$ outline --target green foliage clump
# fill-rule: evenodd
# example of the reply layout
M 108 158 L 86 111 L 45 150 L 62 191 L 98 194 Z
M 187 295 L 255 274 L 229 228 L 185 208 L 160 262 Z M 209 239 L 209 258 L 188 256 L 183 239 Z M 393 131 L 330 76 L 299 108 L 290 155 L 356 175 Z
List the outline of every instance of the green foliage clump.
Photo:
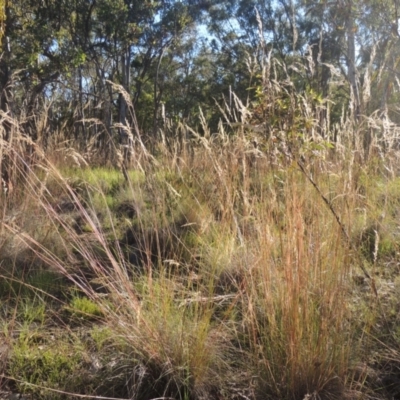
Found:
M 92 300 L 91 300 L 85 296 L 78 295 L 74 295 L 71 300 L 68 308 L 67 309 L 71 314 L 80 318 L 85 318 L 89 319 L 95 317 L 101 317 L 103 314 L 101 307 Z
M 67 396 L 59 392 L 55 392 L 50 389 L 71 392 L 82 392 L 85 384 L 85 379 L 88 375 L 86 371 L 87 367 L 84 360 L 84 351 L 80 346 L 76 347 L 76 341 L 71 342 L 66 338 L 63 340 L 58 336 L 52 339 L 51 335 L 35 336 L 30 333 L 27 337 L 22 336 L 14 345 L 7 369 L 10 376 L 19 377 L 20 381 L 15 382 L 20 393 L 30 393 L 35 395 L 39 395 L 41 399 L 63 399 Z

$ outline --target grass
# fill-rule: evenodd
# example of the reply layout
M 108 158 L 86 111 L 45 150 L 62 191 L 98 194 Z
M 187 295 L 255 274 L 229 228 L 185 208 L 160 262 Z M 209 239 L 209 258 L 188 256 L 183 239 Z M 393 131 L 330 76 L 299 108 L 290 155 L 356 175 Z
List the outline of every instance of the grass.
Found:
M 102 316 L 102 312 L 99 306 L 93 301 L 84 296 L 74 295 L 71 300 L 69 306 L 66 310 L 70 312 L 74 315 L 81 318 L 93 318 Z
M 76 395 L 139 399 L 290 399 L 383 399 L 395 396 L 399 348 L 398 254 L 399 248 L 398 212 L 400 196 L 398 149 L 381 146 L 378 136 L 372 143 L 372 150 L 363 157 L 346 123 L 339 127 L 337 144 L 309 134 L 313 121 L 302 116 L 303 109 L 293 110 L 286 132 L 273 128 L 268 137 L 252 131 L 251 112 L 238 101 L 235 115 L 242 115 L 235 123 L 225 121 L 232 132 L 227 134 L 222 124 L 218 133 L 202 136 L 192 131 L 194 138 L 171 151 L 158 144 L 152 157 L 141 147 L 134 163 L 113 168 L 106 162 L 92 167 L 83 162 L 85 156 L 74 153 L 83 166 L 71 169 L 56 150 L 36 148 L 37 162 L 28 168 L 21 167 L 20 146 L 25 139 L 16 132 L 14 144 L 1 143 L 3 152 L 14 161 L 14 191 L 1 197 L 0 264 L 1 282 L 0 347 L 8 348 L 0 383 L 15 393 L 25 393 L 39 399 L 72 398 Z
M 190 167 L 195 169 L 210 157 L 211 170 L 192 178 L 188 172 L 160 174 L 132 184 L 116 179 L 118 172 L 94 173 L 102 179 L 83 182 L 81 193 L 75 194 L 68 178 L 57 177 L 66 186 L 63 190 L 77 206 L 70 211 L 53 211 L 45 197 L 35 199 L 42 204 L 42 217 L 52 222 L 51 235 L 58 238 L 55 243 L 64 243 L 63 250 L 54 251 L 51 243 L 38 235 L 39 243 L 31 233 L 25 245 L 33 255 L 70 279 L 73 290 L 72 295 L 64 294 L 66 315 L 61 315 L 61 307 L 51 306 L 62 322 L 99 330 L 101 326 L 108 326 L 110 347 L 95 347 L 91 352 L 107 360 L 111 347 L 125 353 L 123 359 L 108 370 L 112 396 L 131 396 L 133 392 L 140 398 L 172 397 L 181 399 L 218 395 L 233 396 L 226 384 L 233 379 L 240 394 L 252 389 L 251 395 L 275 398 L 300 398 L 316 392 L 320 396 L 343 395 L 349 366 L 359 339 L 353 335 L 347 306 L 352 256 L 340 233 L 340 228 L 315 190 L 294 166 L 271 171 L 262 164 L 255 175 L 244 176 L 238 165 L 220 167 L 220 158 L 206 149 Z M 58 335 L 55 344 L 40 353 L 33 339 L 21 334 L 12 346 L 15 350 L 9 364 L 8 374 L 26 383 L 71 391 L 82 391 L 79 380 L 73 385 L 69 377 L 82 368 L 78 359 L 68 357 L 65 341 L 73 340 L 75 346 L 79 341 Z M 111 189 L 118 200 L 118 193 L 132 191 L 132 203 L 138 190 L 142 208 L 130 218 L 117 212 L 118 207 L 94 199 L 93 192 L 105 200 Z M 30 308 L 26 307 L 16 318 L 29 325 L 36 314 Z M 24 285 L 49 290 L 45 273 L 40 283 L 33 285 L 33 278 L 25 277 Z M 122 385 L 120 367 L 139 374 Z M 38 332 L 44 330 L 47 323 L 41 310 Z M 91 228 L 77 231 L 75 214 L 79 214 L 80 224 Z M 248 181 L 247 199 L 240 190 L 244 179 Z M 124 241 L 125 228 L 132 232 L 130 240 Z M 48 196 L 55 201 L 50 184 Z M 29 386 L 29 391 L 38 394 L 34 386 Z M 66 212 L 73 215 L 71 220 L 65 219 Z M 339 187 L 344 184 L 339 179 L 334 183 Z M 57 255 L 65 252 L 66 260 Z

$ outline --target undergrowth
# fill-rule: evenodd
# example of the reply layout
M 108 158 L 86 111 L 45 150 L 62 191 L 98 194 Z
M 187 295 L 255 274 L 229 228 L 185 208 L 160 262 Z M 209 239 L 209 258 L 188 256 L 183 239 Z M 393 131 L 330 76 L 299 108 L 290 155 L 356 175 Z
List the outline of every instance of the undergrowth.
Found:
M 397 377 L 399 344 L 398 311 L 398 272 L 400 183 L 397 147 L 388 145 L 389 134 L 372 138 L 369 150 L 361 148 L 347 122 L 339 127 L 333 144 L 327 131 L 323 136 L 300 106 L 286 122 L 276 122 L 263 134 L 252 125 L 252 110 L 235 98 L 236 110 L 223 110 L 225 123 L 212 135 L 202 119 L 202 136 L 186 126 L 193 138 L 175 146 L 153 145 L 154 156 L 149 154 L 141 141 L 135 149 L 136 159 L 121 161 L 122 154 L 116 151 L 114 167 L 108 161 L 92 167 L 84 154 L 74 153 L 78 165 L 74 167 L 63 161 L 56 147 L 44 150 L 32 142 L 36 156 L 34 163 L 26 165 L 21 150 L 28 140 L 16 131 L 12 142 L 1 141 L 2 155 L 11 162 L 14 190 L 1 194 L 0 263 L 1 282 L 0 353 L 3 364 L 1 385 L 11 391 L 43 399 L 72 398 L 76 395 L 139 399 L 326 399 L 387 398 L 398 389 L 384 383 Z M 275 87 L 259 99 L 267 105 L 274 95 L 283 96 Z

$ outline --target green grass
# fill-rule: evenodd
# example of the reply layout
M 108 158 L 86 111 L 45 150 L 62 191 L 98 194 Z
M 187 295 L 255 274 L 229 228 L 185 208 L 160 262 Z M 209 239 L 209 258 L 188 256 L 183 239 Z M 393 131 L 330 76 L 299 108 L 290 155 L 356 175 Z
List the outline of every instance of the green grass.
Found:
M 84 296 L 74 295 L 70 301 L 69 305 L 66 310 L 71 313 L 75 316 L 82 319 L 89 319 L 102 316 L 102 311 L 100 307 L 93 301 Z
M 89 364 L 85 358 L 85 349 L 74 336 L 69 338 L 61 332 L 49 334 L 31 332 L 20 335 L 19 339 L 13 344 L 13 353 L 8 366 L 7 373 L 20 379 L 16 383 L 16 387 L 20 393 L 30 394 L 31 393 L 43 399 L 64 399 L 70 397 L 61 391 L 80 391 L 85 390 L 85 385 L 90 384 L 87 380 Z M 58 340 L 53 340 L 56 333 Z

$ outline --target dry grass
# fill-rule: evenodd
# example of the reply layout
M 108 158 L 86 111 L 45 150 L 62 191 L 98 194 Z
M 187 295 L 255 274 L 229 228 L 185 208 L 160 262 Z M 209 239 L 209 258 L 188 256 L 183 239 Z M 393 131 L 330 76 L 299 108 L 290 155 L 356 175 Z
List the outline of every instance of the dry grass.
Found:
M 368 150 L 361 147 L 360 132 L 345 119 L 336 130 L 336 143 L 330 141 L 330 131 L 322 132 L 312 108 L 314 100 L 291 91 L 287 78 L 280 86 L 268 75 L 263 84 L 268 85 L 257 107 L 244 105 L 235 97 L 235 109 L 223 110 L 227 122 L 212 136 L 202 118 L 204 136 L 185 128 L 194 137 L 187 142 L 167 146 L 160 142 L 151 157 L 140 140 L 131 166 L 115 152 L 116 167 L 89 167 L 90 159 L 101 160 L 95 154 L 88 155 L 56 144 L 45 151 L 21 136 L 14 120 L 12 142 L 1 142 L 1 154 L 14 188 L 1 196 L 0 270 L 5 282 L 15 282 L 2 289 L 4 313 L 0 321 L 5 343 L 12 349 L 3 373 L 18 391 L 30 391 L 39 398 L 70 398 L 65 392 L 133 399 L 173 398 L 178 399 L 327 399 L 360 398 L 385 398 L 383 376 L 393 376 L 392 371 L 398 367 L 393 360 L 399 348 L 396 290 L 398 239 L 397 207 L 400 199 L 397 128 L 378 119 L 364 121 L 389 130 L 372 137 Z M 261 132 L 253 120 L 261 105 L 274 123 Z M 374 355 L 383 340 L 390 337 L 390 355 L 377 360 Z M 47 286 L 48 272 L 66 280 L 54 289 Z M 51 339 L 42 332 L 55 324 L 61 330 Z M 26 148 L 34 148 L 35 157 L 27 164 Z M 66 370 L 73 376 L 81 376 L 75 386 Z M 73 357 L 69 357 L 68 342 L 73 344 Z M 64 160 L 75 160 L 75 169 Z M 36 335 L 29 335 L 33 323 Z M 58 346 L 48 344 L 54 339 Z

